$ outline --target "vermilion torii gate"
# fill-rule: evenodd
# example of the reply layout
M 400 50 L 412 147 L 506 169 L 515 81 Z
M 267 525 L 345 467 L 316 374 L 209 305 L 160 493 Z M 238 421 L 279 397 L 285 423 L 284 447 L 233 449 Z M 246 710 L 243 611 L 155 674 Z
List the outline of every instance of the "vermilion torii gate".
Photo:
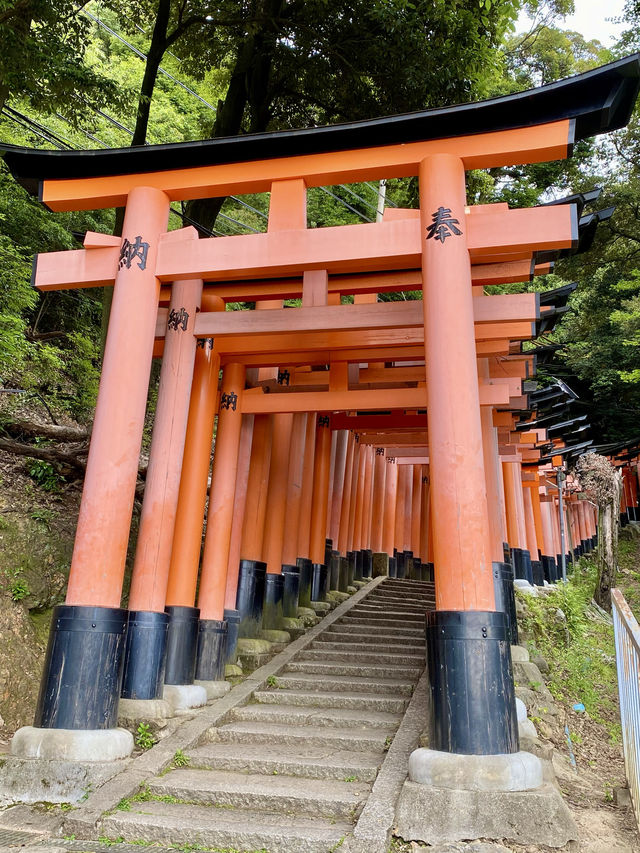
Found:
M 450 752 L 509 753 L 519 749 L 506 619 L 497 608 L 492 563 L 501 559 L 496 506 L 487 500 L 486 407 L 511 403 L 510 376 L 498 380 L 484 360 L 509 351 L 511 341 L 529 339 L 540 308 L 534 297 L 474 297 L 473 285 L 527 279 L 535 267 L 535 254 L 577 246 L 578 222 L 575 205 L 508 211 L 504 205 L 467 208 L 464 171 L 568 157 L 574 141 L 626 124 L 638 89 L 638 57 L 632 57 L 567 81 L 493 101 L 340 126 L 117 151 L 75 152 L 6 151 L 5 159 L 16 177 L 54 211 L 126 206 L 122 239 L 88 233 L 83 251 L 39 255 L 33 281 L 39 289 L 114 285 L 114 296 L 66 603 L 56 611 L 36 719 L 39 755 L 47 755 L 47 730 L 111 730 L 115 727 L 125 635 L 129 620 L 125 689 L 157 695 L 162 679 L 168 622 L 193 622 L 200 524 L 204 506 L 202 471 L 208 460 L 206 433 L 213 416 L 212 389 L 219 364 L 223 367 L 217 442 L 200 585 L 200 680 L 216 680 L 220 663 L 213 654 L 226 612 L 234 610 L 235 576 L 229 560 L 239 540 L 243 568 L 249 575 L 260 561 L 265 508 L 264 471 L 275 426 L 266 415 L 282 416 L 277 428 L 295 448 L 306 428 L 299 511 L 309 522 L 301 560 L 313 563 L 317 590 L 322 588 L 331 460 L 330 412 L 427 409 L 430 507 L 437 610 L 428 616 L 428 652 L 434 701 L 434 748 Z M 376 224 L 307 230 L 305 200 L 308 187 L 418 174 L 421 210 L 395 214 Z M 272 194 L 267 234 L 198 240 L 193 229 L 166 232 L 170 201 L 267 191 Z M 165 336 L 162 385 L 128 613 L 119 606 L 151 363 L 157 333 Z M 245 388 L 247 367 L 329 364 L 328 389 L 263 394 L 262 388 Z M 415 385 L 385 389 L 349 387 L 349 364 L 368 363 L 371 383 L 392 379 L 379 364 L 422 361 L 423 376 Z M 330 294 L 376 292 L 422 286 L 422 312 L 416 303 L 330 305 Z M 223 313 L 223 299 L 278 299 L 302 294 L 302 308 Z M 362 532 L 367 483 L 376 485 L 372 461 L 351 475 L 354 523 Z M 262 491 L 245 488 L 244 529 L 234 536 L 234 513 L 245 460 L 244 482 L 262 483 Z M 272 500 L 286 507 L 297 500 L 284 481 L 273 488 Z M 242 450 L 247 416 L 254 416 L 251 464 Z M 415 490 L 403 473 L 404 514 L 409 516 Z M 203 509 L 190 526 L 192 500 Z M 167 310 L 158 312 L 161 296 L 171 299 Z M 190 565 L 183 564 L 181 548 L 190 549 Z M 194 362 L 196 366 L 189 416 L 189 394 Z

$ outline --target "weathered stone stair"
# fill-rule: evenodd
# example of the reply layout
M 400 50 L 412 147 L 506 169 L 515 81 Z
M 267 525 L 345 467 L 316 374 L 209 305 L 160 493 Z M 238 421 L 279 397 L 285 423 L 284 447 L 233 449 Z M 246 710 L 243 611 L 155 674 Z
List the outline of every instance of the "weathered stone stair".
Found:
M 129 810 L 117 811 L 102 820 L 102 835 L 127 841 L 159 842 L 164 845 L 198 845 L 207 849 L 231 848 L 238 851 L 267 851 L 271 853 L 329 853 L 352 831 L 424 667 L 424 611 L 433 607 L 433 585 L 387 578 L 300 651 L 268 684 L 253 692 L 251 703 L 234 709 L 225 723 L 208 731 L 209 742 L 189 751 L 190 764 L 151 779 L 145 791 L 131 802 Z

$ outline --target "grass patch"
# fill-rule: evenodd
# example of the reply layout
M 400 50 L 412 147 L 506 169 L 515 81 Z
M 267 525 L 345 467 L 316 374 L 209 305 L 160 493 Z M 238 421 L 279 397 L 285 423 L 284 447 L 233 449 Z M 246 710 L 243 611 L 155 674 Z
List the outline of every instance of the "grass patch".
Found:
M 545 595 L 537 597 L 518 595 L 527 608 L 520 618 L 523 631 L 529 639 L 530 650 L 543 656 L 549 663 L 550 671 L 548 686 L 553 696 L 561 703 L 571 705 L 580 701 L 591 718 L 605 727 L 613 741 L 619 742 L 621 734 L 618 713 L 618 696 L 613 627 L 602 619 L 591 605 L 597 577 L 597 569 L 594 559 L 582 558 L 575 568 L 566 585 L 560 584 Z

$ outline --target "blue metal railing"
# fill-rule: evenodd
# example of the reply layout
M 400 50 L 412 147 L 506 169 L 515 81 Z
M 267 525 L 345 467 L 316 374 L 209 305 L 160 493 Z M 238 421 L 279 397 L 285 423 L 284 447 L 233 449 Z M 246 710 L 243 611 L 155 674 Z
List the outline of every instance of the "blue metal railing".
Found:
M 620 590 L 612 588 L 611 595 L 615 638 L 616 658 L 625 768 L 636 821 L 640 824 L 640 626 Z

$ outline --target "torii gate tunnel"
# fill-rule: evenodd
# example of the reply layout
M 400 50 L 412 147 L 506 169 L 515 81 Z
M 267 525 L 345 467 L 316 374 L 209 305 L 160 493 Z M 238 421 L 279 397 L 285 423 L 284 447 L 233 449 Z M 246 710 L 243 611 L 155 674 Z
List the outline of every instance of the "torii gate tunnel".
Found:
M 220 680 L 239 633 L 250 636 L 326 594 L 327 585 L 345 589 L 350 578 L 370 575 L 374 550 L 385 572 L 435 581 L 436 611 L 427 614 L 427 653 L 433 701 L 432 748 L 485 755 L 519 750 L 510 647 L 514 637 L 512 575 L 504 550 L 511 547 L 528 573 L 542 571 L 561 549 L 535 465 L 544 431 L 514 432 L 515 413 L 529 408 L 522 382 L 534 374 L 535 359 L 520 348 L 552 313 L 535 294 L 485 296 L 482 285 L 524 281 L 551 268 L 547 259 L 579 246 L 580 225 L 576 203 L 511 210 L 505 204 L 467 206 L 465 171 L 566 158 L 575 141 L 626 125 L 638 91 L 639 61 L 635 55 L 577 77 L 524 93 L 472 104 L 329 127 L 112 151 L 65 152 L 6 149 L 5 159 L 16 178 L 53 211 L 125 206 L 123 238 L 88 232 L 83 250 L 40 254 L 33 269 L 38 290 L 113 285 L 113 302 L 66 601 L 55 611 L 35 725 L 43 730 L 98 730 L 116 727 L 119 696 L 144 700 L 160 697 L 163 685 Z M 380 223 L 307 229 L 306 192 L 311 187 L 418 175 L 420 210 L 388 210 Z M 265 234 L 201 239 L 193 227 L 167 232 L 170 202 L 270 191 L 268 230 Z M 121 608 L 121 594 L 153 353 L 164 357 L 128 610 Z M 421 288 L 423 302 L 378 303 L 376 293 Z M 204 548 L 200 556 L 214 418 L 218 414 Z M 265 310 L 225 312 L 226 301 L 254 301 Z M 593 514 L 581 512 L 583 542 L 596 536 Z M 282 299 L 298 296 L 303 307 L 284 309 Z M 342 294 L 354 294 L 354 304 L 340 304 Z

